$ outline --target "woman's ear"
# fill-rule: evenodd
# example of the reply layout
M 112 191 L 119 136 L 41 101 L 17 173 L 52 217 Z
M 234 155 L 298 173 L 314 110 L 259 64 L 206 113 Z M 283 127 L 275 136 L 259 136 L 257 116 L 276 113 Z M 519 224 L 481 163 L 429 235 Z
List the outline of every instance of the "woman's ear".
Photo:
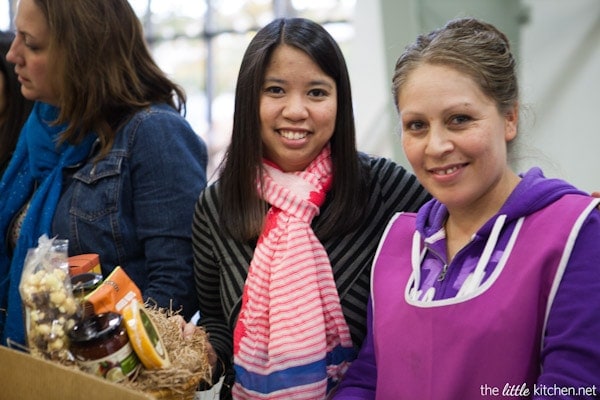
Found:
M 519 106 L 518 102 L 514 102 L 516 103 L 508 109 L 504 114 L 505 122 L 505 138 L 506 142 L 510 142 L 517 136 L 519 115 Z

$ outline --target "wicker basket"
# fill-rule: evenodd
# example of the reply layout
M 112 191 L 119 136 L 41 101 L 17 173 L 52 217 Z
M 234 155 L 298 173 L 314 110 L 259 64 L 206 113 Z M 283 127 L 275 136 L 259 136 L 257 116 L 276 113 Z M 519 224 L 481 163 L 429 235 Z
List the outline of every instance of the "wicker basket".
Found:
M 146 309 L 152 318 L 160 335 L 171 362 L 169 367 L 157 370 L 147 370 L 142 368 L 131 382 L 125 384 L 136 390 L 141 391 L 161 400 L 193 400 L 198 386 L 203 381 L 211 381 L 211 370 L 206 349 L 207 335 L 204 330 L 198 329 L 197 333 L 192 340 L 185 340 L 181 338 L 181 329 L 168 318 L 170 314 L 164 310 L 147 306 Z
M 202 377 L 194 377 L 185 384 L 179 387 L 175 388 L 165 388 L 154 390 L 146 391 L 144 392 L 149 394 L 158 400 L 194 400 L 198 385 L 202 381 Z
M 170 356 L 171 366 L 158 370 L 147 370 L 141 367 L 132 379 L 123 381 L 119 384 L 134 390 L 148 394 L 158 400 L 193 400 L 199 385 L 202 381 L 211 382 L 211 370 L 206 349 L 207 334 L 200 328 L 192 340 L 185 340 L 181 338 L 180 328 L 168 319 L 173 314 L 164 310 L 147 305 L 146 309 L 151 316 L 163 341 L 165 348 Z M 78 371 L 82 371 L 73 360 L 50 360 L 35 348 L 29 348 L 18 343 L 13 342 L 8 339 L 8 346 L 28 353 L 34 357 L 54 362 L 63 366 Z

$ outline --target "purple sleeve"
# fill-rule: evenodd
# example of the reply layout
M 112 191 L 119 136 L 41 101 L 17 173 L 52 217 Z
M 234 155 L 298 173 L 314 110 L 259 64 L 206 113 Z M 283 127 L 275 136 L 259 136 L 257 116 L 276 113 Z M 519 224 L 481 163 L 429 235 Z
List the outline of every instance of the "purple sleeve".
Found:
M 533 399 L 556 398 L 598 398 L 600 390 L 600 339 L 600 265 L 600 212 L 595 209 L 585 222 L 578 236 L 550 311 L 541 356 L 542 373 L 538 379 Z
M 335 400 L 359 400 L 374 399 L 376 386 L 377 374 L 374 346 L 373 341 L 372 308 L 371 299 L 369 299 L 367 307 L 367 334 L 358 355 L 357 359 L 353 361 L 345 376 L 341 382 L 333 398 Z

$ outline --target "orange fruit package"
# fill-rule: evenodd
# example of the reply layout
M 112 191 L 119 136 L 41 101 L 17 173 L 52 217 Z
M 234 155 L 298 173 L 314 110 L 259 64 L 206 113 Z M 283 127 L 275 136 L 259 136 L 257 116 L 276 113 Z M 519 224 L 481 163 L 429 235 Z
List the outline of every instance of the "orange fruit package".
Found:
M 93 312 L 95 314 L 110 312 L 115 312 L 121 314 L 123 309 L 132 301 L 136 301 L 143 302 L 141 291 L 120 266 L 117 266 L 108 277 L 105 278 L 97 289 L 85 296 L 85 304 L 86 314 Z

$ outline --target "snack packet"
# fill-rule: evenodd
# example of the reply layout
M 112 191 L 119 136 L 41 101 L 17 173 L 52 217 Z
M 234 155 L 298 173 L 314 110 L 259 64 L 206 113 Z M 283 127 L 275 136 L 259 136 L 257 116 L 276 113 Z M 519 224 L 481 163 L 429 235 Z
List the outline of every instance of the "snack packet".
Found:
M 78 304 L 73 296 L 67 259 L 68 241 L 49 238 L 45 234 L 39 238 L 37 248 L 29 249 L 25 259 L 23 271 L 19 288 L 25 311 L 25 321 L 28 345 L 32 355 L 52 360 L 65 361 L 72 358 L 68 350 L 69 346 L 67 332 L 73 327 L 78 316 L 79 309 Z
M 132 301 L 136 301 L 143 302 L 141 291 L 120 266 L 117 266 L 104 280 L 99 287 L 89 294 L 84 297 L 86 314 L 92 312 L 98 314 L 108 312 L 115 312 L 121 314 L 123 309 Z

